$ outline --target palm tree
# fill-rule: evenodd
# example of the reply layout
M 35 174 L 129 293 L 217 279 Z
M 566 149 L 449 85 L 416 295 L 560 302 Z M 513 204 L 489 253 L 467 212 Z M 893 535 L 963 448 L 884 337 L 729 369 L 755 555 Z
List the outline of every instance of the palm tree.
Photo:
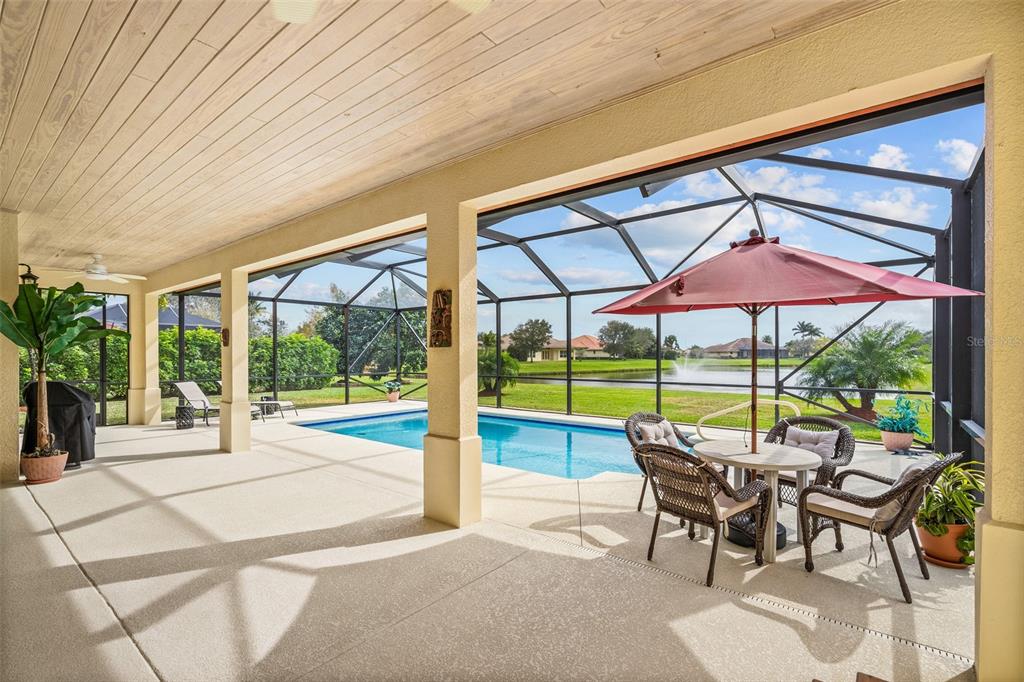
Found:
M 817 338 L 823 336 L 823 332 L 819 327 L 812 323 L 807 321 L 799 321 L 792 330 L 794 334 L 803 338 Z
M 922 351 L 923 333 L 904 322 L 889 321 L 877 326 L 867 325 L 851 332 L 807 366 L 804 384 L 823 388 L 808 392 L 812 399 L 832 394 L 849 414 L 874 421 L 877 416 L 874 410 L 875 391 L 869 389 L 890 388 L 907 388 L 914 382 L 922 381 L 927 377 L 924 365 L 926 358 Z M 859 406 L 853 405 L 848 398 L 852 394 L 859 394 Z M 834 390 L 833 388 L 846 388 L 850 390 Z

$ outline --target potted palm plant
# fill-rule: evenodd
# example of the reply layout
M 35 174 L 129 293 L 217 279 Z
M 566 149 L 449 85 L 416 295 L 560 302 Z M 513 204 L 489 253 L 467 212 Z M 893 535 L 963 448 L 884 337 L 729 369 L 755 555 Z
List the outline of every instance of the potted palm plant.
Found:
M 956 568 L 964 568 L 973 563 L 975 510 L 981 506 L 980 496 L 984 489 L 984 474 L 977 462 L 966 462 L 947 467 L 934 484 L 927 490 L 915 519 L 919 538 L 927 560 L 938 565 Z
M 107 337 L 118 335 L 128 336 L 127 332 L 115 329 L 106 329 L 94 318 L 81 315 L 92 308 L 103 305 L 103 298 L 85 293 L 82 283 L 77 283 L 60 292 L 55 286 L 41 291 L 35 283 L 20 284 L 17 298 L 11 304 L 0 300 L 0 333 L 18 346 L 27 350 L 30 356 L 37 381 L 36 399 L 37 403 L 36 450 L 21 457 L 21 468 L 29 483 L 40 483 L 58 480 L 61 476 L 69 454 L 54 447 L 54 436 L 50 433 L 47 395 L 47 367 L 69 348 Z
M 398 402 L 402 385 L 401 381 L 395 380 L 390 380 L 384 383 L 384 386 L 387 396 L 389 402 Z
M 899 396 L 887 415 L 878 419 L 878 427 L 881 433 L 882 442 L 886 449 L 893 452 L 908 449 L 912 446 L 914 435 L 926 436 L 919 424 L 919 413 L 923 406 L 922 401 L 912 401 L 904 396 Z

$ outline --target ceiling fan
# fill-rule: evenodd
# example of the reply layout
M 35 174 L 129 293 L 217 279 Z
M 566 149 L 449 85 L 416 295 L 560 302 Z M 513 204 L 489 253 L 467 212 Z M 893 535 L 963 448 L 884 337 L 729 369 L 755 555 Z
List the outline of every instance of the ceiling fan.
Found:
M 145 276 L 122 273 L 114 273 L 108 272 L 107 268 L 102 259 L 102 255 L 98 254 L 91 254 L 92 260 L 85 266 L 84 270 L 70 271 L 69 277 L 83 276 L 87 280 L 101 281 L 104 280 L 122 284 L 126 284 L 131 280 L 147 280 Z
M 320 0 L 271 0 L 271 4 L 275 18 L 281 22 L 302 24 L 307 23 L 315 16 Z M 492 0 L 449 0 L 453 4 L 471 14 L 481 11 L 489 5 Z

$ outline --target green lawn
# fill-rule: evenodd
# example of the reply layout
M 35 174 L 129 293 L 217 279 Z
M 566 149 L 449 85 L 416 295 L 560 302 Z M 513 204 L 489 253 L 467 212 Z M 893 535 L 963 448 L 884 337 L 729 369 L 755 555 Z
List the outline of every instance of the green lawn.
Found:
M 622 419 L 636 411 L 656 411 L 655 389 L 639 389 L 573 385 L 573 413 Z M 744 396 L 736 393 L 719 393 L 692 391 L 676 391 L 665 389 L 662 394 L 662 413 L 672 421 L 693 424 L 702 416 L 727 407 L 744 402 Z M 566 393 L 564 385 L 527 383 L 521 382 L 514 387 L 506 387 L 503 391 L 503 407 L 540 410 L 564 413 L 566 408 Z M 749 424 L 747 413 L 740 411 L 711 421 L 709 425 L 744 428 Z M 874 427 L 849 420 L 849 424 L 858 440 L 880 441 L 879 431 Z M 834 417 L 834 413 L 794 399 L 803 415 L 820 415 Z M 774 411 L 770 408 L 762 408 L 758 422 L 761 429 L 766 430 L 774 424 Z M 930 415 L 925 413 L 922 417 L 922 429 L 929 433 L 931 429 Z M 895 403 L 892 399 L 877 402 L 877 408 L 883 412 Z M 495 406 L 495 397 L 481 397 L 478 404 Z M 830 398 L 820 402 L 839 408 L 838 403 Z
M 622 419 L 636 411 L 654 411 L 656 406 L 654 388 L 622 388 L 574 384 L 572 397 L 573 413 Z M 673 421 L 692 424 L 704 415 L 745 401 L 743 394 L 672 390 L 664 389 L 661 412 Z M 503 389 L 503 407 L 566 413 L 566 390 L 563 384 L 524 383 Z M 284 400 L 293 400 L 300 409 L 344 404 L 344 391 L 342 387 L 333 386 L 320 389 L 281 391 L 278 396 Z M 384 395 L 370 387 L 352 385 L 350 392 L 350 402 L 357 403 L 384 400 Z M 737 412 L 714 420 L 710 425 L 742 428 L 748 425 L 746 412 Z M 850 425 L 859 440 L 879 441 L 878 431 L 871 426 L 851 421 Z M 108 423 L 125 423 L 125 403 L 110 401 L 108 405 Z M 173 421 L 177 398 L 165 398 L 162 402 L 162 418 Z M 795 400 L 804 415 L 836 416 L 828 411 Z M 774 422 L 774 410 L 763 408 L 759 417 L 759 427 L 766 431 Z M 423 388 L 410 395 L 410 399 L 427 400 L 429 388 Z M 932 427 L 931 414 L 923 414 L 921 427 L 929 434 Z M 495 406 L 494 396 L 480 396 L 479 405 Z M 878 412 L 883 412 L 893 404 L 894 400 L 882 400 L 877 403 Z M 422 380 L 413 380 L 405 388 L 409 390 L 421 384 Z M 826 398 L 825 404 L 838 407 L 838 402 Z M 262 394 L 252 394 L 249 399 L 257 401 Z M 212 395 L 210 400 L 217 403 L 220 396 Z M 20 416 L 24 422 L 24 412 Z
M 599 374 L 615 372 L 656 372 L 656 359 L 586 359 L 573 361 L 573 374 Z M 529 376 L 564 376 L 566 369 L 566 362 L 562 360 L 520 362 L 520 375 Z M 750 368 L 749 359 L 689 359 L 689 365 L 699 365 L 708 369 L 723 368 Z M 795 367 L 803 360 L 799 358 L 780 358 L 780 367 Z M 765 367 L 773 366 L 773 360 L 764 360 L 760 363 Z M 662 367 L 666 367 L 674 361 L 665 360 Z

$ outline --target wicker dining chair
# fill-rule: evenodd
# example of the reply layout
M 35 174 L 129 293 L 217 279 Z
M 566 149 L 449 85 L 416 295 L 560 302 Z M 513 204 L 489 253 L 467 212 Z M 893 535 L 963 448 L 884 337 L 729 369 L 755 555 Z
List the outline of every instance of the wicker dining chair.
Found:
M 826 528 L 834 528 L 837 552 L 843 550 L 841 525 L 846 524 L 865 529 L 884 537 L 899 580 L 903 596 L 907 603 L 912 603 L 912 597 L 893 543 L 894 539 L 909 530 L 911 538 L 923 577 L 929 579 L 929 572 L 912 522 L 929 486 L 933 485 L 944 469 L 960 460 L 964 454 L 956 453 L 930 463 L 926 461 L 913 464 L 895 479 L 860 470 L 847 470 L 834 477 L 833 486 L 815 484 L 804 489 L 800 494 L 798 512 L 805 552 L 805 568 L 809 573 L 814 570 L 811 548 L 812 542 Z M 889 490 L 874 496 L 858 495 L 841 489 L 844 483 L 852 475 L 889 485 Z M 898 507 L 894 514 L 876 519 L 876 511 L 891 504 Z
M 643 484 L 640 498 L 637 507 L 637 511 L 641 511 L 648 483 L 648 476 L 644 464 L 636 449 L 645 442 L 641 430 L 641 425 L 657 426 L 665 423 L 671 427 L 677 441 L 682 447 L 691 448 L 698 442 L 685 434 L 665 417 L 657 413 L 637 412 L 628 417 L 624 424 L 625 431 L 636 464 L 643 476 Z M 728 473 L 724 467 L 718 466 L 719 472 Z
M 656 512 L 647 558 L 652 560 L 662 512 L 690 522 L 688 535 L 691 540 L 695 537 L 694 523 L 710 527 L 714 534 L 712 551 L 706 581 L 707 586 L 713 585 L 715 565 L 721 532 L 726 521 L 733 516 L 742 512 L 753 511 L 755 520 L 755 563 L 762 566 L 765 529 L 772 495 L 770 487 L 762 480 L 753 481 L 736 491 L 721 473 L 697 456 L 670 446 L 649 443 L 637 446 L 638 455 L 644 463 L 656 503 Z
M 823 458 L 823 466 L 816 468 L 813 485 L 827 485 L 833 479 L 838 468 L 849 465 L 853 458 L 855 447 L 855 439 L 849 426 L 830 418 L 814 416 L 802 416 L 782 419 L 769 430 L 765 437 L 764 443 L 785 444 L 788 428 L 793 427 L 806 431 L 822 432 L 829 431 L 839 432 L 831 458 Z M 779 477 L 778 503 L 797 505 L 797 487 L 795 473 L 782 471 Z

